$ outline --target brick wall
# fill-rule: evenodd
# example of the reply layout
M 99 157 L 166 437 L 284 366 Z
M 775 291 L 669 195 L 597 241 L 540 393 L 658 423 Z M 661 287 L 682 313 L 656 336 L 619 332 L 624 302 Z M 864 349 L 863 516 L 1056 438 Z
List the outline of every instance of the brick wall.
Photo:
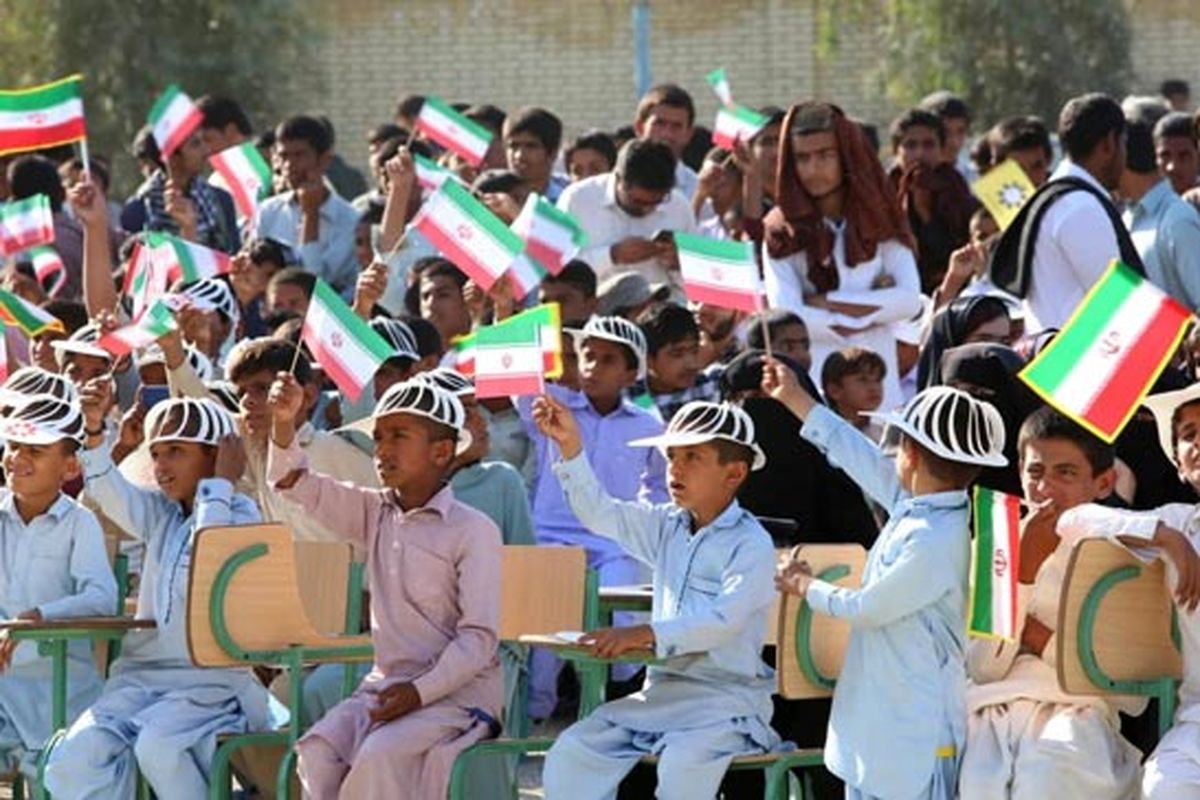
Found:
M 365 130 L 391 118 L 397 98 L 408 93 L 437 94 L 451 101 L 493 102 L 505 109 L 536 103 L 554 110 L 564 121 L 569 136 L 593 126 L 608 129 L 631 122 L 636 102 L 631 0 L 340 0 L 327 6 L 326 34 L 309 69 L 322 72 L 325 90 L 316 106 L 327 112 L 338 127 L 340 152 L 359 166 L 365 161 Z M 738 102 L 753 106 L 817 96 L 835 100 L 850 113 L 884 125 L 895 111 L 873 70 L 879 51 L 879 31 L 868 20 L 839 30 L 837 48 L 825 59 L 816 58 L 814 6 L 837 0 L 651 0 L 651 64 L 654 81 L 676 81 L 693 93 L 700 122 L 711 126 L 717 103 L 702 78 L 711 68 L 725 66 Z M 1200 90 L 1200 67 L 1192 54 L 1200 35 L 1200 4 L 1190 0 L 1129 0 L 1134 24 L 1133 58 L 1137 89 L 1152 89 L 1163 77 L 1185 77 Z

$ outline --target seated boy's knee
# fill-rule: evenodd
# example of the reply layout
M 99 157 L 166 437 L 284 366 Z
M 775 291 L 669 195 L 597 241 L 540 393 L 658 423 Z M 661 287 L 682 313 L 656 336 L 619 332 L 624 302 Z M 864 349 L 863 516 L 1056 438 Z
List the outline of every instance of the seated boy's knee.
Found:
M 568 796 L 572 779 L 579 774 L 575 766 L 582 750 L 575 726 L 571 726 L 559 735 L 548 752 L 543 767 L 543 782 L 547 797 Z
M 154 733 L 151 729 L 147 728 L 140 733 L 134 743 L 134 754 L 141 771 L 146 774 L 151 774 L 162 768 L 172 764 L 185 755 L 179 748 L 179 743 L 171 739 Z
M 90 772 L 95 765 L 111 760 L 112 735 L 99 728 L 91 726 L 81 727 L 77 725 L 70 730 L 55 746 L 47 759 L 44 776 L 47 791 L 52 795 L 71 796 L 78 793 L 74 789 L 83 789 L 95 783 Z

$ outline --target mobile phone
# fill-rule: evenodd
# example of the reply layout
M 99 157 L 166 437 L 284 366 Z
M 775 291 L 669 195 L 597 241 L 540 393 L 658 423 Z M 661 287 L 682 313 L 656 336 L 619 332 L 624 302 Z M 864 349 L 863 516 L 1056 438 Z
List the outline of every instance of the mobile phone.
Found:
M 142 385 L 141 396 L 141 401 L 144 407 L 148 411 L 158 403 L 168 399 L 170 395 L 169 387 L 165 385 L 151 385 Z
M 674 231 L 668 230 L 657 230 L 651 237 L 652 241 L 659 242 L 669 242 L 673 241 Z

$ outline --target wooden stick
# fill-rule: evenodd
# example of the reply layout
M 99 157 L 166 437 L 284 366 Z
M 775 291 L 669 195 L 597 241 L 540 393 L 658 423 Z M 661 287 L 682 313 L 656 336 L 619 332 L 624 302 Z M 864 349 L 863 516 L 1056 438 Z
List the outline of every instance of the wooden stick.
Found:
M 85 180 L 90 183 L 91 181 L 90 162 L 88 144 L 86 136 L 79 141 L 80 149 L 80 156 L 83 167 L 83 172 Z
M 764 296 L 763 308 L 758 313 L 763 335 L 765 355 L 768 360 L 773 360 L 772 350 L 769 329 L 766 318 L 766 313 L 768 307 Z

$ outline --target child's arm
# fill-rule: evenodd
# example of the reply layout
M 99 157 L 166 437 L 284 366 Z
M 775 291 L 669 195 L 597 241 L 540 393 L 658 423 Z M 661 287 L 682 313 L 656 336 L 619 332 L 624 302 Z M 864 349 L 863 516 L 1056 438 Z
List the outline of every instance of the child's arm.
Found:
M 209 527 L 256 523 L 261 521 L 261 513 L 254 502 L 236 493 L 235 484 L 245 472 L 246 456 L 242 440 L 233 434 L 224 438 L 219 444 L 213 478 L 205 478 L 198 483 L 194 500 L 195 528 L 200 529 Z
M 607 494 L 596 478 L 582 450 L 579 430 L 569 409 L 548 395 L 544 395 L 534 404 L 533 417 L 541 433 L 558 445 L 563 460 L 553 466 L 569 505 L 581 522 L 593 533 L 615 540 L 635 557 L 651 565 L 655 562 L 663 534 L 662 511 L 639 503 L 617 501 Z
M 847 422 L 816 402 L 800 385 L 790 368 L 778 362 L 770 361 L 764 365 L 762 387 L 765 393 L 777 400 L 803 421 L 802 436 L 813 444 L 826 455 L 831 465 L 841 468 L 865 491 L 890 513 L 902 493 L 893 461 L 882 454 L 873 442 Z
M 748 626 L 762 625 L 775 593 L 772 578 L 775 568 L 775 552 L 769 538 L 757 537 L 736 548 L 732 558 L 722 572 L 721 589 L 714 602 L 701 613 L 651 623 L 654 632 L 656 656 L 663 658 L 692 653 L 708 652 L 726 644 Z
M 378 491 L 355 486 L 309 470 L 306 457 L 296 441 L 294 420 L 303 403 L 303 392 L 293 375 L 281 372 L 271 388 L 268 400 L 272 407 L 273 427 L 268 456 L 267 479 L 268 485 L 279 491 L 284 498 L 302 508 L 316 521 L 359 547 L 366 547 L 371 530 L 377 525 L 381 504 Z
M 431 669 L 413 681 L 423 706 L 432 704 L 470 681 L 495 658 L 498 644 L 500 581 L 502 554 L 502 542 L 498 531 L 491 522 L 463 537 L 463 547 L 457 558 L 460 615 L 454 637 L 440 654 Z
M 69 570 L 74 588 L 74 593 L 40 605 L 38 609 L 43 619 L 49 620 L 80 617 L 110 615 L 116 607 L 117 587 L 105 547 L 104 536 L 99 524 L 92 512 L 77 506 L 67 519 L 76 527 L 69 559 Z

